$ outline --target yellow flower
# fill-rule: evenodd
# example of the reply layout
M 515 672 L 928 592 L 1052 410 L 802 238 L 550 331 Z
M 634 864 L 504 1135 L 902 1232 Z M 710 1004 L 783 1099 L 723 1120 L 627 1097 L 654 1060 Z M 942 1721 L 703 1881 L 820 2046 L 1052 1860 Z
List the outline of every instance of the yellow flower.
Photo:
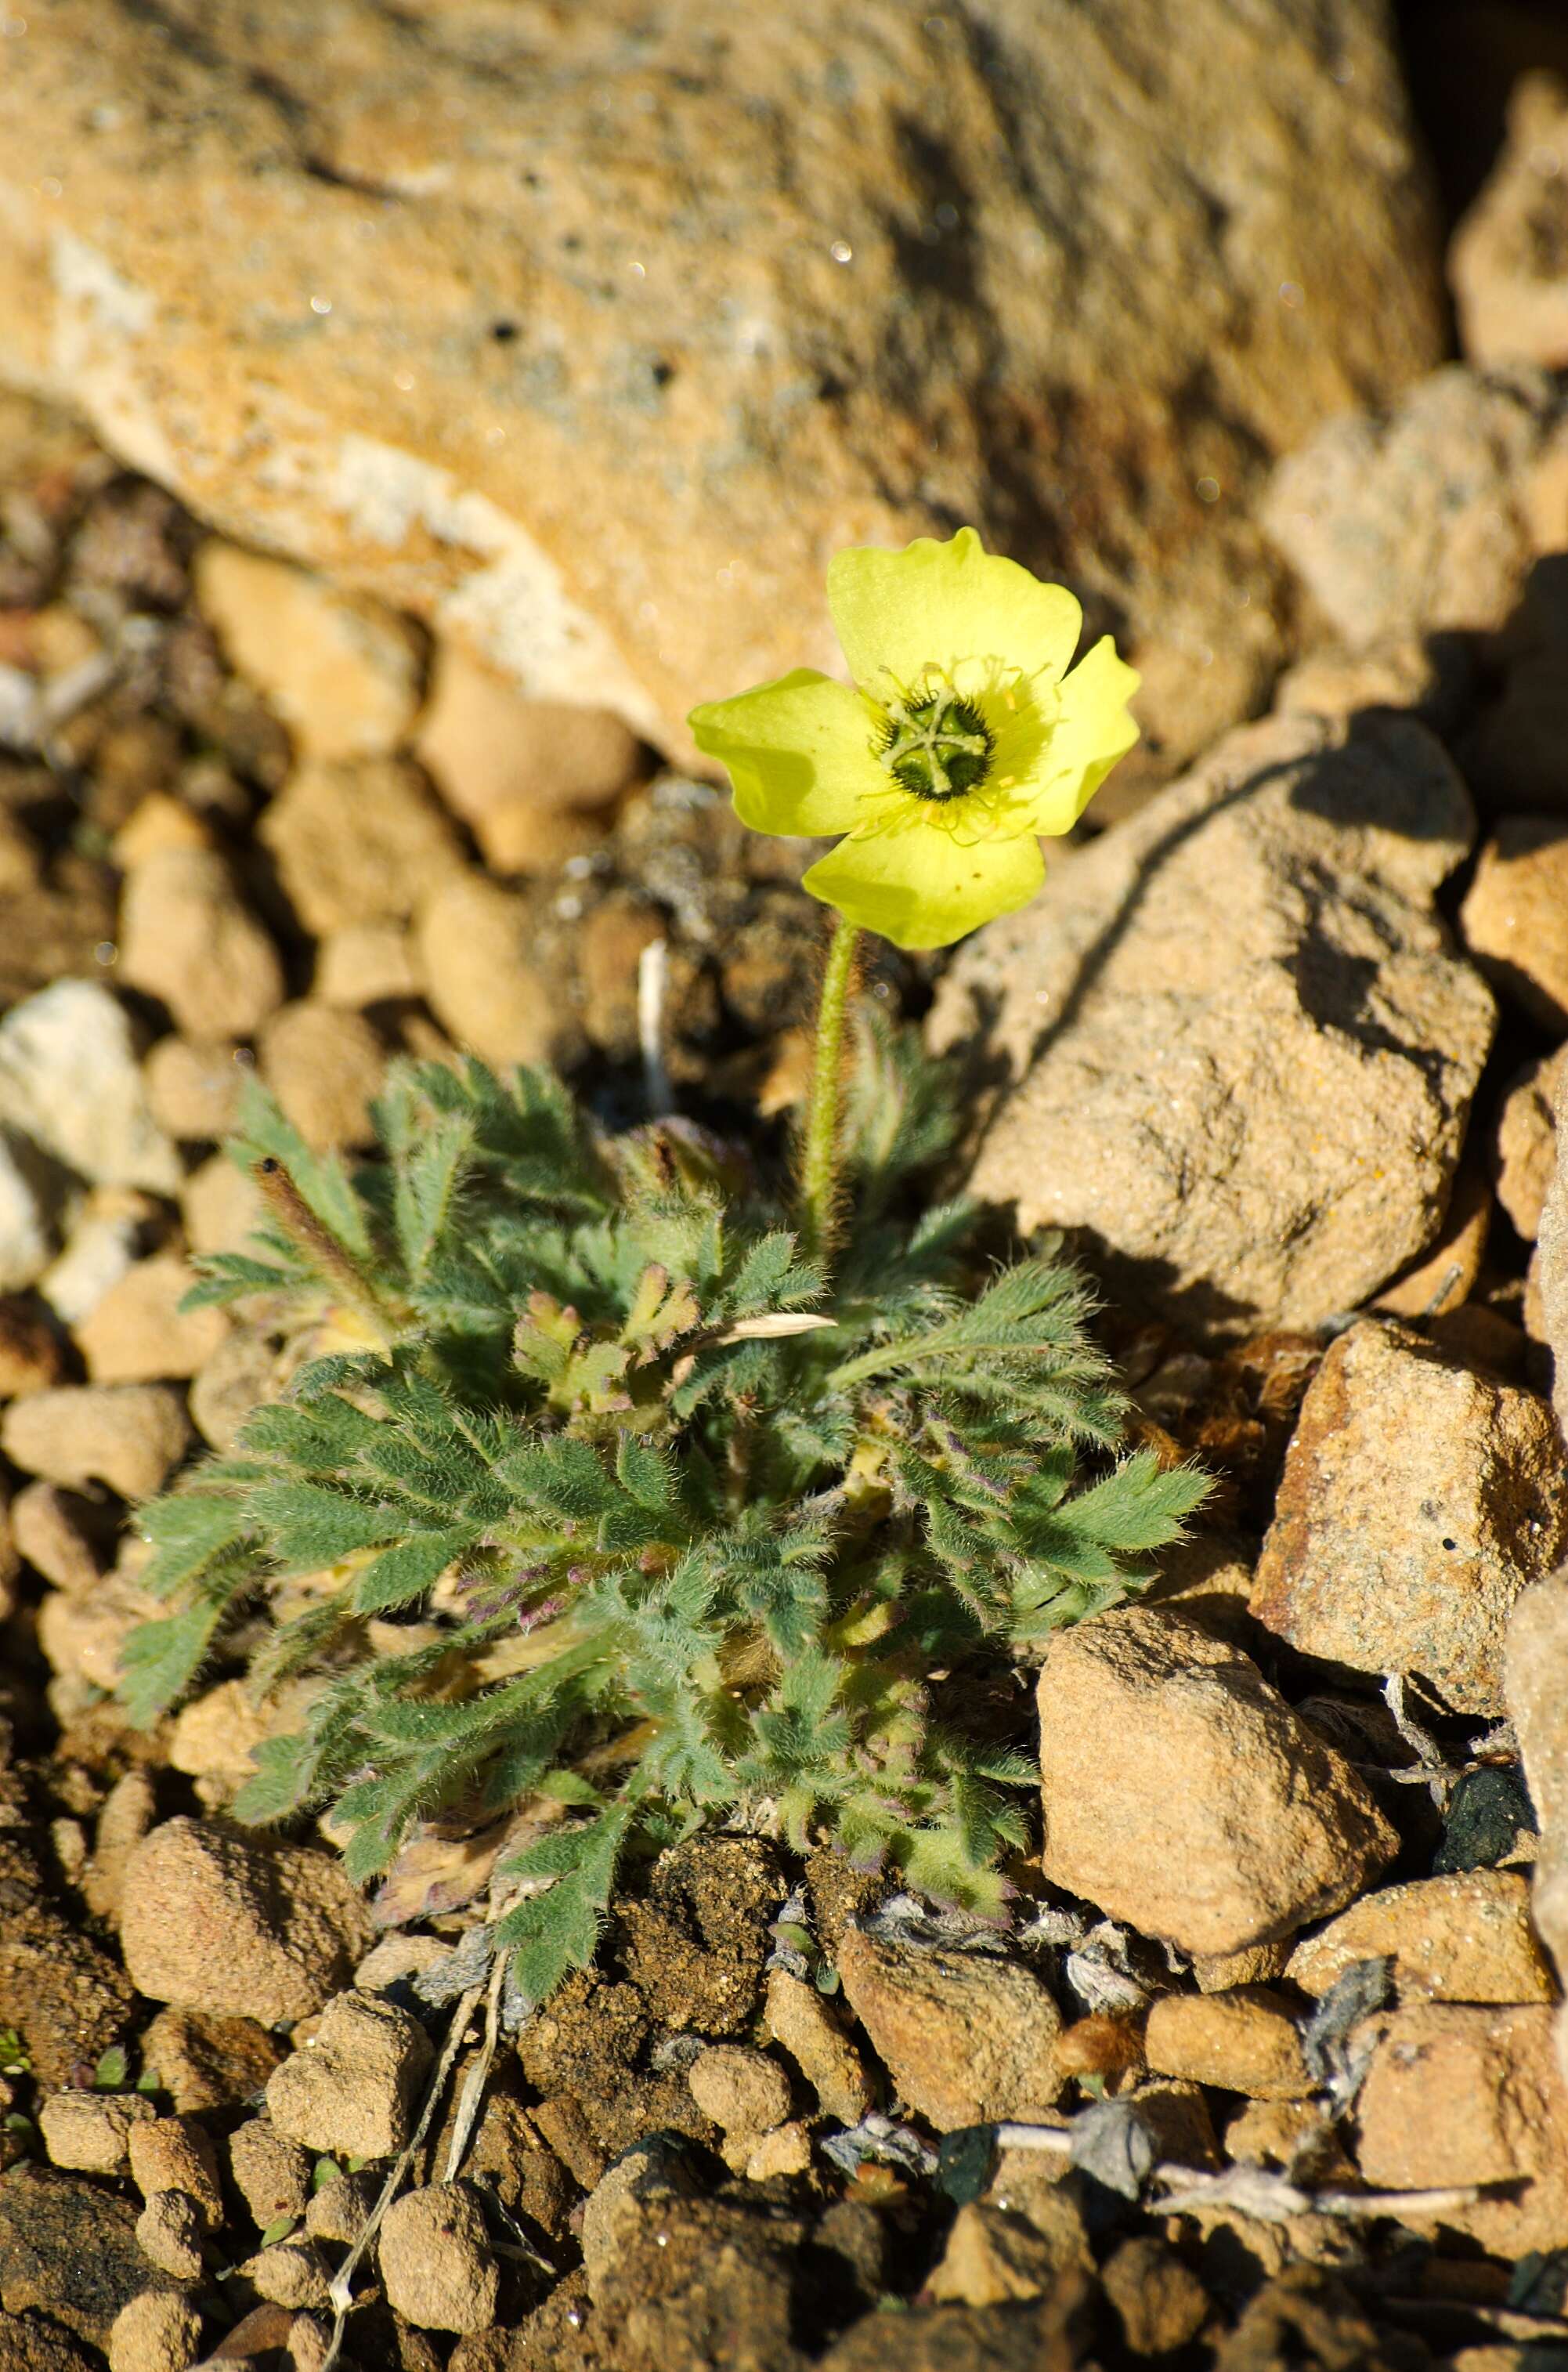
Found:
M 1080 604 L 1065 588 L 1039 581 L 1016 563 L 987 552 L 968 527 L 946 543 L 919 538 L 900 552 L 861 547 L 838 552 L 828 568 L 828 601 L 855 689 L 807 669 L 691 714 L 696 744 L 728 769 L 738 814 L 748 826 L 772 834 L 846 836 L 806 873 L 803 886 L 848 918 L 912 950 L 945 946 L 986 921 L 1026 905 L 1044 879 L 1039 836 L 1065 833 L 1139 731 L 1126 706 L 1140 680 L 1106 635 L 1070 670 L 1081 627 Z

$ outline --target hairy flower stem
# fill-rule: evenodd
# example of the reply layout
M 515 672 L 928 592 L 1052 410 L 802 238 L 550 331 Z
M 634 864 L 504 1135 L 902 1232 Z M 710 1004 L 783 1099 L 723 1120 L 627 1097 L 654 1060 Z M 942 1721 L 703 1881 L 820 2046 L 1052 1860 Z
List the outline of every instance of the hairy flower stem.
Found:
M 816 1022 L 816 1053 L 806 1125 L 801 1143 L 799 1185 L 802 1238 L 807 1255 L 821 1259 L 830 1250 L 836 1232 L 842 1106 L 843 1034 L 849 995 L 854 978 L 861 934 L 858 927 L 841 916 L 837 921 L 825 965 Z

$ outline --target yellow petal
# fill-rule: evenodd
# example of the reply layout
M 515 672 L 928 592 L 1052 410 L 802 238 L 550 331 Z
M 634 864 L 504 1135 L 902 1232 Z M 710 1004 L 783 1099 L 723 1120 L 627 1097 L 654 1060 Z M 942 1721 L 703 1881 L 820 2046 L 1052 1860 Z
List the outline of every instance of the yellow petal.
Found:
M 988 921 L 1028 903 L 1041 885 L 1045 866 L 1033 833 L 965 845 L 938 825 L 917 825 L 902 831 L 848 838 L 807 870 L 802 886 L 856 924 L 875 930 L 904 949 L 926 949 L 945 946 Z
M 924 537 L 896 552 L 863 547 L 840 551 L 828 564 L 828 599 L 836 631 L 853 676 L 874 696 L 886 675 L 908 690 L 928 666 L 942 669 L 964 692 L 979 688 L 975 662 L 1055 679 L 1069 666 L 1081 629 L 1081 605 L 1064 587 L 1041 582 L 1011 559 L 986 553 L 974 529 L 965 527 L 945 544 Z
M 859 818 L 862 791 L 886 795 L 890 778 L 872 751 L 872 720 L 857 693 L 812 669 L 798 669 L 775 681 L 691 711 L 688 721 L 698 748 L 723 762 L 731 776 L 736 811 L 747 826 L 768 833 L 815 836 L 848 831 Z
M 1070 831 L 1112 767 L 1139 739 L 1139 727 L 1126 706 L 1140 684 L 1139 674 L 1118 657 L 1109 634 L 1097 643 L 1058 687 L 1059 714 L 1035 764 L 1019 783 L 1016 795 L 1033 805 L 1033 829 L 1049 836 Z

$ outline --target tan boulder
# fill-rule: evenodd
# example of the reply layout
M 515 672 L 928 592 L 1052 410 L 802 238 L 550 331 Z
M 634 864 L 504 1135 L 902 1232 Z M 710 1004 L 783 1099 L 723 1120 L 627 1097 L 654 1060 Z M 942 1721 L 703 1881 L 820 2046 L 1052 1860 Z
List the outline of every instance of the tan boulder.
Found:
M 353 763 L 309 763 L 297 769 L 261 813 L 257 835 L 276 859 L 283 886 L 305 927 L 317 936 L 352 925 L 408 918 L 442 876 L 459 870 L 465 862 L 462 843 L 418 767 L 401 758 L 379 757 Z
M 1556 1163 L 1556 1103 L 1568 1082 L 1568 1044 L 1522 1072 L 1506 1094 L 1499 1114 L 1494 1145 L 1496 1194 L 1519 1235 L 1531 1241 L 1539 1233 L 1543 1207 Z
M 1553 74 L 1539 72 L 1521 75 L 1509 95 L 1506 140 L 1487 181 L 1462 218 L 1449 248 L 1448 267 L 1465 354 L 1481 366 L 1525 359 L 1558 370 L 1568 366 L 1568 87 Z
M 971 1184 L 982 1199 L 1014 1206 L 1021 1230 L 1063 1226 L 1115 1293 L 1161 1310 L 1184 1330 L 1241 1334 L 1274 1326 L 1311 1329 L 1366 1298 L 1426 1249 L 1441 1228 L 1494 1015 L 1487 987 L 1456 954 L 1432 898 L 1469 847 L 1473 820 L 1464 786 L 1439 745 L 1416 723 L 1395 715 L 1340 724 L 1295 714 L 1238 731 L 1128 822 L 1055 863 L 1033 905 L 977 933 L 942 978 L 927 1030 L 935 1051 L 963 1047 L 1005 1076 L 981 1129 Z
M 838 1967 L 846 2000 L 866 2032 L 904 2101 L 942 2133 L 996 2118 L 1020 2118 L 1053 2105 L 1065 2087 L 1054 2052 L 1063 2020 L 1050 1992 L 1029 1968 L 986 1953 L 948 1951 L 883 1941 L 851 1927 L 839 1944 Z
M 150 856 L 127 878 L 122 893 L 120 923 L 121 978 L 166 1004 L 178 1028 L 191 1036 L 247 1037 L 283 1000 L 285 986 L 281 963 L 272 939 L 240 896 L 223 859 L 209 851 L 175 847 Z
M 0 104 L 0 355 L 12 382 L 71 401 L 123 459 L 166 481 L 230 538 L 305 561 L 470 644 L 532 696 L 601 707 L 679 748 L 691 703 L 832 655 L 820 589 L 828 552 L 971 519 L 1132 618 L 1150 726 L 1170 756 L 1192 750 L 1258 698 L 1284 642 L 1274 574 L 1251 517 L 1266 462 L 1375 384 L 1398 387 L 1436 358 L 1443 337 L 1435 235 L 1385 17 L 1360 0 L 1327 0 L 1307 25 L 1295 2 L 1041 1 L 980 41 L 900 0 L 798 0 L 738 39 L 731 0 L 694 0 L 650 18 L 636 0 L 520 17 L 479 0 L 445 0 L 436 40 L 367 0 L 335 6 L 326 63 L 319 12 L 300 0 L 203 8 L 200 41 L 174 41 L 126 0 L 58 0 L 12 48 Z M 332 647 L 325 628 L 304 636 L 306 660 Z
M 419 637 L 403 619 L 374 601 L 350 597 L 307 571 L 214 539 L 198 551 L 193 573 L 196 599 L 236 671 L 261 691 L 287 727 L 301 756 L 328 761 L 377 756 L 397 747 L 411 727 L 418 703 L 424 660 Z
M 1348 1968 L 1365 1959 L 1388 1957 L 1391 1977 L 1400 2003 L 1427 2000 L 1481 2005 L 1551 2002 L 1557 1990 L 1530 1919 L 1528 1881 L 1516 1870 L 1486 1868 L 1434 1877 L 1367 1894 L 1314 1936 L 1297 1945 L 1285 1971 L 1291 1981 L 1314 1997 L 1326 1994 Z
M 1038 1684 L 1046 1878 L 1090 1900 L 1110 1915 L 1196 1955 L 1231 1954 L 1283 1936 L 1349 1901 L 1394 1855 L 1399 1838 L 1347 1762 L 1264 1681 L 1254 1662 L 1237 1647 L 1155 1607 L 1115 1610 L 1054 1634 Z
M 149 1998 L 222 2017 L 247 2016 L 269 2024 L 310 2016 L 348 1976 L 371 1935 L 368 1910 L 334 1856 L 310 1848 L 286 1845 L 272 1850 L 224 1829 L 180 1817 L 155 1828 L 130 1857 L 124 1878 L 121 1937 L 127 1969 L 138 1989 Z
M 1469 2206 L 1445 2210 L 1434 2222 L 1467 2233 L 1493 2253 L 1509 2256 L 1568 2247 L 1568 2087 L 1552 2048 L 1553 2012 L 1543 2006 L 1490 2007 L 1430 2003 L 1403 2007 L 1388 2019 L 1357 2099 L 1357 2163 L 1372 2187 L 1405 2191 L 1473 2185 L 1501 2187 Z
M 261 1078 L 307 1144 L 319 1150 L 366 1146 L 375 1141 L 371 1105 L 383 1081 L 387 1058 L 382 1041 L 362 1014 L 311 998 L 288 1004 L 269 1018 L 258 1036 L 258 1064 Z
M 210 1307 L 186 1311 L 181 1305 L 198 1279 L 183 1255 L 170 1249 L 134 1263 L 73 1330 L 94 1384 L 120 1384 L 192 1377 L 218 1351 L 229 1331 L 230 1320 L 222 1309 Z
M 1144 2029 L 1144 2053 L 1151 2071 L 1264 2099 L 1295 2099 L 1307 2095 L 1314 2087 L 1303 2057 L 1297 2025 L 1285 2001 L 1264 1986 L 1250 1986 L 1220 1993 L 1161 1995 L 1152 2005 Z
M 564 1060 L 580 1041 L 580 1026 L 562 996 L 560 982 L 538 960 L 536 914 L 525 899 L 476 874 L 458 876 L 436 890 L 419 917 L 416 939 L 418 959 L 432 1011 L 456 1041 L 495 1066 Z
M 1251 1605 L 1254 1616 L 1301 1652 L 1372 1674 L 1419 1674 L 1459 1711 L 1483 1714 L 1501 1710 L 1504 1640 L 1510 1610 L 1522 1590 L 1568 1549 L 1568 1484 L 1550 1405 L 1538 1395 L 1451 1363 L 1440 1350 L 1410 1330 L 1368 1320 L 1351 1328 L 1331 1345 L 1305 1398 L 1257 1570 Z
M 1536 1022 L 1557 1037 L 1568 1031 L 1568 822 L 1556 816 L 1515 815 L 1505 818 L 1483 851 L 1459 915 L 1465 943 L 1493 982 Z

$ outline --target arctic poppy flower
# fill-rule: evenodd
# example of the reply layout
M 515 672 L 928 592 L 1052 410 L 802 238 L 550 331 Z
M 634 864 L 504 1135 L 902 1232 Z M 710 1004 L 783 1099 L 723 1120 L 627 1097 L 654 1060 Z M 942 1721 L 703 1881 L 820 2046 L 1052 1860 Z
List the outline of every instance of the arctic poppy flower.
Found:
M 844 837 L 804 875 L 804 887 L 845 917 L 911 950 L 937 948 L 1030 901 L 1044 878 L 1040 838 L 1068 831 L 1113 765 L 1139 738 L 1127 705 L 1140 680 L 1104 636 L 1073 667 L 1083 616 L 1073 594 L 985 550 L 968 527 L 946 543 L 921 538 L 898 552 L 859 547 L 836 553 L 828 571 L 828 601 L 854 688 L 807 669 L 691 714 L 697 746 L 726 766 L 738 816 L 749 827 L 774 834 Z

